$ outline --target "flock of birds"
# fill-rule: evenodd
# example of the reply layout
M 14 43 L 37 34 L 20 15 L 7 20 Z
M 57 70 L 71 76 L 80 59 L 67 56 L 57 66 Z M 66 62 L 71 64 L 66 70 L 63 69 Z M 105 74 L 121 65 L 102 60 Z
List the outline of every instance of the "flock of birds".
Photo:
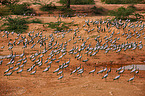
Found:
M 70 75 L 75 74 L 82 75 L 84 72 L 84 66 L 90 61 L 92 57 L 96 56 L 99 52 L 104 52 L 104 54 L 106 54 L 110 51 L 112 51 L 116 53 L 121 53 L 119 52 L 124 51 L 131 50 L 129 51 L 138 50 L 142 50 L 145 45 L 143 45 L 142 40 L 145 40 L 144 33 L 144 28 L 145 24 L 142 23 L 142 21 L 138 21 L 134 23 L 129 20 L 124 21 L 120 20 L 118 22 L 115 18 L 115 20 L 106 19 L 106 20 L 99 19 L 93 20 L 86 19 L 88 20 L 84 20 L 85 24 L 74 29 L 65 30 L 59 31 L 55 31 L 51 33 L 46 34 L 43 32 L 38 32 L 32 31 L 26 34 L 20 34 L 22 33 L 17 34 L 13 32 L 9 33 L 11 32 L 5 31 L 0 33 L 2 37 L 6 39 L 7 40 L 3 42 L 8 42 L 7 45 L 3 45 L 3 43 L 1 43 L 1 50 L 6 51 L 10 50 L 11 54 L 6 56 L 2 58 L 0 58 L 0 65 L 4 64 L 9 67 L 8 68 L 8 69 L 4 71 L 4 76 L 9 76 L 13 74 L 15 72 L 20 75 L 23 71 L 29 72 L 31 76 L 32 75 L 36 74 L 37 70 L 42 69 L 43 69 L 42 72 L 48 72 L 52 67 L 53 66 L 59 66 L 52 72 L 57 74 L 58 78 L 58 79 L 62 79 L 64 77 L 64 73 L 70 66 L 72 64 L 71 61 L 75 60 L 80 62 L 81 64 L 80 65 L 75 67 L 70 73 Z M 104 73 L 106 74 L 101 78 L 103 79 L 108 77 L 108 74 L 112 71 L 111 66 L 108 70 L 107 66 L 101 70 L 97 72 L 97 74 Z M 129 69 L 130 73 L 134 73 L 134 76 L 127 81 L 131 81 L 134 79 L 135 75 L 139 73 L 139 69 L 134 65 Z M 121 74 L 123 74 L 126 68 L 121 66 L 120 68 L 116 69 L 116 71 L 119 75 L 112 80 L 116 80 L 120 78 Z M 22 49 L 22 54 L 18 54 L 17 51 L 15 53 L 14 50 L 16 48 L 21 48 L 18 50 Z M 122 37 L 126 38 L 126 42 L 119 43 L 121 38 Z M 94 74 L 97 70 L 95 65 L 95 69 L 89 72 L 89 74 Z M 94 36 L 96 37 L 91 36 L 91 34 L 98 34 Z M 105 34 L 103 33 L 107 33 L 106 35 L 101 36 L 101 34 Z M 83 34 L 87 34 L 87 36 L 81 35 Z M 6 64 L 2 62 L 5 60 Z M 45 68 L 41 67 L 45 65 Z M 14 39 L 11 37 L 15 37 Z M 138 41 L 138 39 L 140 40 L 142 41 Z M 24 70 L 24 68 L 28 69 Z M 133 40 L 130 39 L 133 38 Z M 17 35 L 16 37 L 14 36 Z

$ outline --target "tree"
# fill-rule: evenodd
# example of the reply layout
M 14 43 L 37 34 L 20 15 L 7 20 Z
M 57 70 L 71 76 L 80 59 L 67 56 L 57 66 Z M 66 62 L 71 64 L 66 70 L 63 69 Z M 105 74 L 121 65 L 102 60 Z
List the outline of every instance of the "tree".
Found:
M 66 7 L 69 8 L 70 8 L 70 0 L 67 0 L 67 2 Z

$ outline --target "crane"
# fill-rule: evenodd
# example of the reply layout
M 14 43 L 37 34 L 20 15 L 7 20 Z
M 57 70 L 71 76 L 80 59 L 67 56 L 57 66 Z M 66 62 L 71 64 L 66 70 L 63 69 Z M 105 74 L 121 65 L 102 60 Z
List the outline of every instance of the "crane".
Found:
M 135 74 L 134 75 L 134 76 L 128 80 L 128 82 L 134 80 Z
M 96 67 L 95 65 L 95 69 L 89 72 L 89 74 L 93 73 L 93 76 L 95 71 L 96 71 Z
M 120 75 L 116 76 L 113 80 L 116 80 L 120 78 Z

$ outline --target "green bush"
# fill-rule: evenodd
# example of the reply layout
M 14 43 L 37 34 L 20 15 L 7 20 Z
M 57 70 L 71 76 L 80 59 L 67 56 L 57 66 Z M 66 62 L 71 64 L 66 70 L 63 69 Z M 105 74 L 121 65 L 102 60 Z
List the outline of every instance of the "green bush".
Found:
M 38 23 L 42 24 L 42 21 L 36 18 L 36 19 L 31 20 L 30 23 Z
M 98 14 L 102 14 L 104 11 L 103 7 L 97 8 L 95 5 L 92 9 L 91 7 L 93 13 Z
M 10 13 L 10 8 L 5 6 L 0 6 L 0 16 L 3 16 L 11 14 Z
M 52 2 L 50 4 L 46 4 L 42 5 L 41 6 L 40 10 L 45 11 L 49 11 L 57 8 L 56 7 Z
M 138 13 L 135 13 L 134 15 L 136 18 L 136 20 L 143 18 L 144 20 L 144 16 Z
M 28 28 L 29 27 L 25 24 L 28 24 L 28 20 L 27 22 L 26 18 L 14 17 L 16 18 L 8 17 L 4 20 L 6 22 L 1 26 L 5 28 L 3 29 L 11 32 L 12 31 L 13 31 L 17 33 L 21 33 L 26 31 Z
M 105 0 L 101 0 L 101 2 L 105 2 Z
M 28 7 L 31 6 L 27 3 L 22 3 L 24 4 L 17 4 L 9 5 L 10 8 L 13 13 L 13 14 L 18 15 L 28 14 L 29 13 L 30 14 L 35 13 L 33 9 Z
M 68 9 L 64 7 L 60 8 L 60 10 L 59 8 L 60 12 L 61 10 L 64 15 L 65 16 L 69 15 L 69 17 L 73 17 L 75 12 L 75 10 L 73 10 L 70 8 Z
M 132 9 L 134 8 L 127 8 L 121 7 L 116 10 L 118 11 L 115 11 L 113 10 L 108 13 L 111 15 L 116 17 L 114 18 L 121 19 L 126 19 L 130 16 L 128 15 L 132 15 L 135 10 Z
M 91 4 L 95 4 L 94 1 L 95 0 L 70 0 L 70 4 L 73 5 L 82 5 Z M 60 0 L 59 2 L 63 4 L 66 4 L 68 2 L 65 0 Z
M 49 27 L 56 30 L 56 31 L 60 31 L 69 29 L 70 26 L 77 26 L 77 24 L 73 24 L 73 22 L 69 23 L 64 22 L 60 20 L 61 21 L 53 22 L 48 23 L 48 27 Z
M 10 5 L 15 4 L 19 2 L 19 0 L 0 0 L 0 3 L 3 5 Z
M 105 1 L 105 3 L 110 4 L 127 4 L 138 3 L 142 3 L 143 0 L 100 0 L 103 2 Z

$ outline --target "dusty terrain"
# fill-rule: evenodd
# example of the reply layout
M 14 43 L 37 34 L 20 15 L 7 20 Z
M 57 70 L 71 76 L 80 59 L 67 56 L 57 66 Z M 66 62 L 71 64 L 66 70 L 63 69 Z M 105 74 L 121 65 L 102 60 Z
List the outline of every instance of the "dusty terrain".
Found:
M 45 73 L 41 72 L 46 68 L 46 64 L 40 67 L 37 66 L 37 71 L 35 75 L 30 75 L 30 72 L 26 72 L 28 68 L 33 65 L 29 58 L 32 53 L 37 52 L 37 50 L 44 50 L 44 45 L 40 48 L 37 44 L 33 49 L 29 48 L 33 45 L 28 46 L 28 48 L 22 49 L 22 44 L 18 45 L 13 48 L 13 52 L 17 54 L 22 54 L 24 49 L 28 61 L 25 65 L 22 73 L 18 74 L 15 72 L 10 76 L 4 76 L 4 71 L 9 67 L 5 65 L 9 62 L 9 59 L 3 59 L 3 63 L 0 66 L 0 95 L 3 96 L 17 96 L 15 95 L 22 96 L 69 96 L 67 95 L 74 96 L 130 96 L 145 96 L 145 71 L 142 70 L 141 69 L 132 82 L 127 82 L 134 74 L 127 70 L 122 74 L 119 80 L 113 81 L 113 78 L 117 76 L 116 69 L 122 65 L 139 64 L 145 65 L 145 45 L 141 50 L 137 49 L 133 51 L 129 50 L 125 51 L 121 51 L 119 54 L 113 51 L 109 51 L 109 53 L 105 54 L 104 51 L 99 52 L 95 57 L 91 57 L 86 55 L 87 54 L 82 54 L 82 60 L 76 60 L 74 55 L 68 54 L 63 58 L 61 60 L 59 64 L 53 63 L 50 70 Z M 84 21 L 89 19 L 90 20 L 112 18 L 108 16 L 88 16 L 84 17 L 61 18 L 62 21 L 69 22 L 73 21 L 77 24 L 79 24 L 78 27 L 71 27 L 74 29 L 80 28 L 76 36 L 80 36 L 86 40 L 88 36 L 90 38 L 86 44 L 89 44 L 95 45 L 94 37 L 100 35 L 101 39 L 102 38 L 110 33 L 105 32 L 101 33 L 92 32 L 88 34 L 84 31 L 82 27 L 85 23 Z M 17 36 L 16 34 L 10 35 L 8 40 L 5 35 L 2 39 L 3 33 L 2 31 L 0 34 L 0 47 L 5 45 L 5 49 L 0 49 L 0 56 L 3 56 L 11 54 L 11 50 L 10 52 L 7 45 L 10 39 L 14 40 Z M 28 32 L 35 30 L 34 34 L 39 33 L 37 32 L 42 31 L 43 35 L 47 37 L 52 33 L 52 29 L 46 27 L 41 24 L 29 24 Z M 53 72 L 59 65 L 69 60 L 71 57 L 70 63 L 68 68 L 64 69 L 64 77 L 59 81 L 57 74 Z M 126 37 L 120 36 L 124 32 L 120 29 L 120 35 L 115 35 L 121 38 L 118 42 L 119 43 L 137 41 L 142 41 L 142 44 L 145 44 L 145 40 L 142 35 L 138 40 L 134 37 L 126 41 Z M 37 18 L 43 21 L 43 23 L 52 22 L 56 22 L 58 19 L 52 16 L 48 17 L 48 14 L 43 13 L 41 16 L 35 16 L 32 18 Z M 127 5 L 111 5 L 101 3 L 100 0 L 96 0 L 96 6 L 104 7 L 109 10 L 122 6 L 129 6 Z M 97 74 L 97 73 L 101 68 L 107 66 L 109 70 L 111 64 L 112 67 L 112 72 L 107 76 L 106 80 L 101 78 L 107 73 Z M 75 69 L 76 65 L 78 67 L 81 63 L 84 67 L 84 72 L 82 76 L 75 74 L 70 75 L 71 71 Z M 55 38 L 59 43 L 67 41 L 74 35 L 74 32 L 71 32 L 67 34 L 66 33 L 65 38 L 58 38 L 54 35 Z M 68 43 L 68 51 L 74 46 L 73 42 L 79 38 L 74 38 L 76 39 Z M 38 13 L 42 11 L 39 10 L 39 4 L 30 6 L 36 9 Z M 89 71 L 93 70 L 95 65 L 97 66 L 95 74 L 89 74 Z M 145 6 L 141 4 L 136 5 L 136 7 L 140 8 L 145 9 Z M 44 55 L 43 59 L 46 60 L 50 51 Z M 87 58 L 90 60 L 87 63 L 81 62 Z M 56 5 L 60 5 L 56 2 L 59 0 L 53 0 Z M 23 33 L 22 36 L 26 35 L 27 37 L 27 33 Z M 73 5 L 70 7 L 77 7 L 79 6 Z M 78 42 L 77 44 L 82 44 L 82 42 Z M 16 61 L 20 59 L 17 56 Z M 43 0 L 49 2 L 51 0 Z M 145 32 L 145 29 L 140 32 Z M 34 39 L 38 41 L 38 38 Z M 79 7 L 84 7 L 83 5 Z M 119 31 L 117 30 L 115 34 Z M 56 35 L 61 35 L 60 33 Z M 91 27 L 90 29 L 95 27 Z M 31 70 L 34 71 L 35 69 Z M 30 1 L 26 0 L 24 1 Z M 58 56 L 55 57 L 58 58 Z M 90 5 L 93 6 L 95 5 Z

